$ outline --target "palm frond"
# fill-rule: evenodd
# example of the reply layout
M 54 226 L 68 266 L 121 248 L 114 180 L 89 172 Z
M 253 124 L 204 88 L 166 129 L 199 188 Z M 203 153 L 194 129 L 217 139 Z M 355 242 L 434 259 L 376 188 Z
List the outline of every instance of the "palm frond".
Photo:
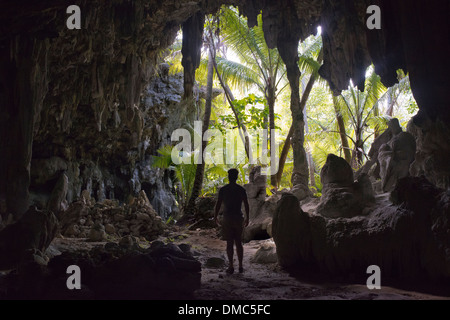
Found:
M 220 57 L 216 57 L 217 64 L 218 70 L 221 74 L 226 82 L 230 84 L 234 87 L 236 87 L 244 85 L 248 88 L 259 83 L 259 74 L 252 69 L 240 63 L 233 61 L 228 60 Z

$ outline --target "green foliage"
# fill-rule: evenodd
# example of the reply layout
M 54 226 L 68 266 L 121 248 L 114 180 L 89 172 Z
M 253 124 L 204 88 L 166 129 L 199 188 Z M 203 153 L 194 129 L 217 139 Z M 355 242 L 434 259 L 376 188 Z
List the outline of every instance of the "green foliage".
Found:
M 238 113 L 240 122 L 245 125 L 248 129 L 255 130 L 264 128 L 265 124 L 265 120 L 269 115 L 269 110 L 266 99 L 259 97 L 254 94 L 251 94 L 241 99 L 233 101 L 233 105 L 237 113 Z M 238 126 L 236 117 L 230 114 L 220 115 L 219 119 L 222 121 L 216 125 L 223 133 L 228 128 L 234 128 Z M 279 115 L 275 113 L 275 119 L 280 119 Z M 281 128 L 276 126 L 275 128 L 281 130 Z
M 194 153 L 191 155 L 191 159 L 190 163 L 186 164 L 182 163 L 177 165 L 175 165 L 172 159 L 172 151 L 173 147 L 170 145 L 165 145 L 157 150 L 158 156 L 152 156 L 152 166 L 158 168 L 171 170 L 175 172 L 175 182 L 179 183 L 175 185 L 177 200 L 181 207 L 184 208 L 187 203 L 190 194 L 192 190 L 193 184 L 195 177 L 196 170 L 196 166 L 193 162 Z
M 160 156 L 152 156 L 152 166 L 157 168 L 166 169 L 173 169 L 172 152 L 172 148 L 174 148 L 170 145 L 165 145 L 157 150 L 158 155 Z
M 275 124 L 285 137 L 292 122 L 290 108 L 290 90 L 283 90 L 289 87 L 286 77 L 286 69 L 276 49 L 269 49 L 266 44 L 262 27 L 262 17 L 258 15 L 258 23 L 254 28 L 248 29 L 246 18 L 239 15 L 236 8 L 223 8 L 218 13 L 217 18 L 208 17 L 205 28 L 208 37 L 212 37 L 208 30 L 211 25 L 217 51 L 216 60 L 218 70 L 225 83 L 230 86 L 237 98 L 233 103 L 240 120 L 249 130 L 263 128 L 268 125 L 269 110 L 267 100 L 268 79 L 276 79 L 273 83 L 276 87 Z M 391 88 L 385 88 L 371 67 L 367 73 L 364 93 L 352 85 L 338 97 L 339 111 L 345 122 L 345 133 L 348 138 L 350 149 L 354 150 L 356 143 L 362 142 L 361 150 L 363 154 L 368 150 L 375 134 L 383 131 L 392 117 L 397 117 L 403 126 L 417 110 L 417 104 L 412 96 L 408 76 L 398 71 L 399 83 Z M 312 154 L 316 170 L 315 179 L 316 185 L 315 194 L 320 196 L 322 189 L 318 172 L 325 163 L 328 154 L 332 153 L 343 157 L 342 143 L 331 94 L 327 83 L 318 77 L 305 108 L 307 130 L 305 134 L 305 149 Z M 178 199 L 181 206 L 185 202 L 185 194 L 189 195 L 194 178 L 196 165 L 192 164 L 175 166 L 171 160 L 171 146 L 166 146 L 158 150 L 158 156 L 153 157 L 153 166 L 173 170 L 182 191 Z M 322 36 L 318 34 L 309 37 L 299 44 L 299 57 L 298 64 L 302 74 L 300 80 L 300 92 L 302 92 L 311 74 L 318 76 L 319 63 L 318 59 L 322 44 Z M 211 117 L 210 129 L 219 129 L 223 133 L 228 129 L 237 129 L 237 120 L 222 95 L 215 99 Z M 211 195 L 217 192 L 217 188 L 227 183 L 227 171 L 231 166 L 219 164 L 206 165 L 202 195 Z M 166 60 L 171 66 L 171 72 L 181 72 L 181 39 L 180 35 L 166 53 Z M 291 187 L 291 176 L 293 168 L 293 155 L 290 149 L 280 183 L 280 187 Z M 206 83 L 207 57 L 204 49 L 202 59 L 195 78 L 199 84 Z M 235 166 L 240 172 L 238 183 L 243 184 L 247 182 L 250 166 L 243 161 Z M 208 143 L 216 148 L 226 149 L 232 142 L 224 141 L 222 146 L 214 139 Z M 236 139 L 238 152 L 244 151 L 237 130 L 233 134 Z M 215 73 L 215 88 L 221 86 Z M 393 114 L 386 114 L 391 103 Z

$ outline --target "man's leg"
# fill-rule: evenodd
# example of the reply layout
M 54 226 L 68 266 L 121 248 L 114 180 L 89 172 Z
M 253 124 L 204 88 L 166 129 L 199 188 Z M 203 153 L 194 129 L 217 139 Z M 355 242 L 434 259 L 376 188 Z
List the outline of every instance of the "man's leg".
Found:
M 233 247 L 234 241 L 233 239 L 229 239 L 228 241 L 227 239 L 227 254 L 229 262 L 229 266 L 228 270 L 229 274 L 233 268 L 233 254 L 234 249 Z
M 239 263 L 239 271 L 242 272 L 243 272 L 243 247 L 242 242 L 240 237 L 238 238 L 236 238 L 234 242 L 235 242 L 236 246 L 236 250 Z

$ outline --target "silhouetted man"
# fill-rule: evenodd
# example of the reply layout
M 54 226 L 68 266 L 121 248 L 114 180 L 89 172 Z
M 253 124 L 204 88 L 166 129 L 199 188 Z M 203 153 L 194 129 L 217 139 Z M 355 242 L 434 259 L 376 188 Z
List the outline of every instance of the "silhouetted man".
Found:
M 229 184 L 220 189 L 218 199 L 215 208 L 215 221 L 217 225 L 222 225 L 224 238 L 227 242 L 227 254 L 229 262 L 229 266 L 226 272 L 230 274 L 234 273 L 233 257 L 235 243 L 239 264 L 239 272 L 243 273 L 243 255 L 242 234 L 244 227 L 247 227 L 249 223 L 249 206 L 245 189 L 236 183 L 239 173 L 237 169 L 230 169 L 228 172 Z M 221 224 L 219 223 L 218 216 L 222 203 L 224 204 L 223 219 Z M 242 203 L 244 203 L 245 209 L 245 219 L 244 217 L 241 208 Z

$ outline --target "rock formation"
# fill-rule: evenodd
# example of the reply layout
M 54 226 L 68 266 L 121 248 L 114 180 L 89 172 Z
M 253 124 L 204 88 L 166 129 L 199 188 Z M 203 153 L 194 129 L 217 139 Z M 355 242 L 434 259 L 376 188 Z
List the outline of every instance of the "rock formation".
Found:
M 326 217 L 333 218 L 344 217 L 349 218 L 363 214 L 363 209 L 372 204 L 374 197 L 374 193 L 370 179 L 366 174 L 361 174 L 356 182 L 354 180 L 353 171 L 350 165 L 342 158 L 329 153 L 326 163 L 321 171 L 321 181 L 323 185 L 322 194 L 319 204 L 317 208 L 317 213 Z
M 29 259 L 43 259 L 43 254 L 55 236 L 58 228 L 58 222 L 55 216 L 51 211 L 45 210 L 39 210 L 32 206 L 16 223 L 7 225 L 4 229 L 0 231 L 0 270 L 5 270 L 14 269 Z
M 303 212 L 296 197 L 286 194 L 279 202 L 273 222 L 273 235 L 277 248 L 277 254 L 280 265 L 289 268 L 311 267 L 322 272 L 336 275 L 365 274 L 367 266 L 379 265 L 385 277 L 395 277 L 411 279 L 427 279 L 450 281 L 450 269 L 449 240 L 447 231 L 449 227 L 448 194 L 444 191 L 433 186 L 424 178 L 407 178 L 400 180 L 393 192 L 394 205 L 385 200 L 379 200 L 367 216 L 331 219 L 322 216 Z
M 36 269 L 36 264 L 30 263 L 15 276 L 11 275 L 6 276 L 8 285 L 6 291 L 0 291 L 1 299 L 102 299 L 190 299 L 194 291 L 200 287 L 201 265 L 193 256 L 188 245 L 165 244 L 156 240 L 149 248 L 145 249 L 140 248 L 135 244 L 130 247 L 108 242 L 104 247 L 97 247 L 90 250 L 72 251 L 65 252 L 51 260 L 46 267 Z M 66 268 L 70 265 L 78 265 L 82 271 L 82 281 L 81 290 L 68 290 L 66 285 L 67 277 Z M 24 271 L 35 270 L 31 278 Z
M 137 237 L 142 237 L 148 240 L 153 240 L 163 233 L 166 227 L 162 219 L 152 207 L 144 191 L 141 191 L 137 198 L 131 198 L 130 202 L 125 205 L 121 205 L 116 201 L 106 200 L 102 202 L 97 202 L 90 198 L 84 198 L 77 202 L 73 203 L 65 213 L 65 222 L 61 229 L 62 235 L 69 237 L 87 238 L 90 242 L 106 241 L 107 235 L 121 237 L 129 235 Z
M 381 191 L 388 192 L 393 190 L 398 179 L 406 177 L 410 175 L 410 169 L 411 165 L 414 161 L 416 154 L 416 141 L 413 135 L 408 132 L 404 132 L 400 126 L 398 120 L 394 118 L 389 121 L 388 128 L 378 137 L 374 141 L 369 152 L 369 161 L 358 171 L 357 176 L 366 173 L 371 175 L 375 179 L 381 179 Z

